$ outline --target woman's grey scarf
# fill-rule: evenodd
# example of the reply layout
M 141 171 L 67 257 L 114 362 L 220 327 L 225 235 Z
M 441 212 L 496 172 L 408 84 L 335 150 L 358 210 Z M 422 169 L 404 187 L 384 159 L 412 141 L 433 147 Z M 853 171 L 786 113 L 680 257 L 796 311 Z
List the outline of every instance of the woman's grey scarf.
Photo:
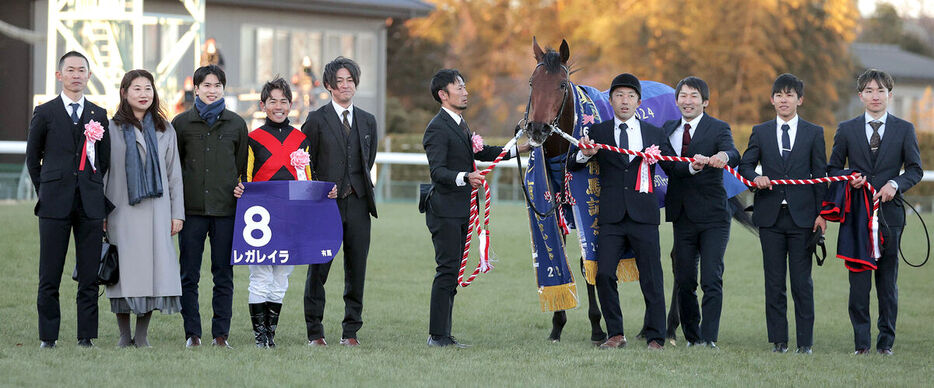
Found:
M 135 126 L 126 124 L 121 127 L 126 145 L 126 170 L 129 204 L 134 205 L 140 202 L 145 198 L 162 197 L 163 191 L 159 160 L 159 150 L 153 120 L 151 114 L 147 112 L 142 122 L 142 134 L 146 147 L 146 162 L 142 163 L 140 152 L 136 144 Z

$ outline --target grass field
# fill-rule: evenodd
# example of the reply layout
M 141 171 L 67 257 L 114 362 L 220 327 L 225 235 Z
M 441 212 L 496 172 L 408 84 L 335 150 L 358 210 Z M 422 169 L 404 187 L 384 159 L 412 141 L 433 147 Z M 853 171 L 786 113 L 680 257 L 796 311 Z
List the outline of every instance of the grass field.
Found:
M 302 306 L 305 268 L 297 268 L 286 297 L 275 350 L 258 350 L 251 345 L 251 332 L 247 309 L 247 268 L 236 268 L 234 311 L 230 340 L 235 349 L 229 351 L 207 347 L 185 350 L 181 315 L 155 315 L 150 330 L 151 349 L 117 349 L 117 326 L 104 296 L 100 299 L 100 335 L 95 349 L 78 349 L 75 342 L 75 284 L 66 273 L 61 291 L 63 317 L 59 347 L 51 352 L 38 349 L 35 305 L 38 252 L 37 222 L 30 204 L 0 205 L 2 280 L 0 284 L 0 386 L 104 385 L 263 386 L 301 385 L 384 386 L 603 386 L 607 385 L 720 386 L 934 386 L 934 299 L 933 264 L 917 269 L 901 264 L 898 334 L 893 357 L 853 356 L 852 331 L 847 314 L 847 274 L 840 261 L 832 258 L 822 267 L 814 266 L 816 317 L 814 355 L 772 354 L 766 337 L 760 245 L 754 235 L 735 225 L 725 259 L 724 290 L 725 297 L 718 350 L 666 346 L 662 352 L 649 351 L 634 337 L 641 325 L 644 306 L 637 283 L 621 284 L 622 309 L 631 346 L 620 350 L 599 350 L 590 345 L 586 306 L 569 312 L 562 343 L 547 342 L 551 313 L 540 313 L 530 256 L 528 224 L 522 205 L 494 204 L 493 246 L 499 258 L 495 269 L 458 293 L 454 316 L 454 336 L 474 346 L 466 350 L 426 348 L 429 291 L 434 270 L 433 253 L 423 216 L 416 212 L 414 204 L 383 204 L 374 226 L 367 281 L 363 329 L 359 333 L 361 348 L 307 348 Z M 330 296 L 325 315 L 326 339 L 335 345 L 340 335 L 343 275 L 338 262 L 326 287 Z M 207 263 L 202 278 L 201 305 L 205 333 L 210 333 L 210 275 Z M 905 235 L 905 249 L 915 259 L 924 254 L 922 231 L 909 225 Z M 662 224 L 662 253 L 671 250 L 671 226 Z M 669 261 L 663 260 L 667 299 L 671 285 Z M 576 262 L 571 264 L 585 303 L 586 296 Z M 830 228 L 828 246 L 834 254 L 836 227 Z M 794 334 L 793 305 L 789 297 L 789 321 Z M 74 264 L 70 255 L 66 269 Z

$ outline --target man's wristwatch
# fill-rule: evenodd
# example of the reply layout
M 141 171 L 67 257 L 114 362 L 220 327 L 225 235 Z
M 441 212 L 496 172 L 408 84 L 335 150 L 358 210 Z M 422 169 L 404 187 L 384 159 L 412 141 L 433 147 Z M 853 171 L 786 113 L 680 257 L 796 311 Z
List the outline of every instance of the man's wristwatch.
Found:
M 468 184 L 469 182 L 469 172 L 466 172 L 463 176 L 463 178 L 462 179 L 464 184 Z

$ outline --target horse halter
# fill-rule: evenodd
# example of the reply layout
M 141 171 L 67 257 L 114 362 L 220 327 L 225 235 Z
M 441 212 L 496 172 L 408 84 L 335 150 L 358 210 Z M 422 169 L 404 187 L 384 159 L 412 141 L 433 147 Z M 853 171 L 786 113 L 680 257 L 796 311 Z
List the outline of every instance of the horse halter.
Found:
M 567 87 L 565 87 L 563 96 L 557 113 L 550 123 L 543 124 L 547 130 L 537 133 L 530 128 L 529 115 L 532 99 L 532 94 L 531 77 L 530 80 L 530 89 L 529 96 L 523 119 L 521 119 L 517 125 L 517 129 L 525 129 L 529 140 L 529 144 L 534 147 L 539 147 L 546 141 L 553 131 L 558 130 L 558 122 L 563 113 L 567 98 L 571 88 L 570 79 L 570 73 L 569 69 L 565 64 L 560 65 L 566 74 Z M 544 62 L 539 62 L 533 71 L 533 74 L 540 67 L 544 66 Z

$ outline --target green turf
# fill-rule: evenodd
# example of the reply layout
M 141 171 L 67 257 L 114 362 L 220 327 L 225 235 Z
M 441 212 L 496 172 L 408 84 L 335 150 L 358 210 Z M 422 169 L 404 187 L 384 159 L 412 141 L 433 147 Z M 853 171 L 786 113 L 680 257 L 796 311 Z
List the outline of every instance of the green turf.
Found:
M 551 313 L 540 313 L 530 255 L 528 227 L 523 206 L 494 204 L 493 246 L 499 258 L 496 268 L 457 294 L 454 317 L 454 335 L 474 347 L 465 350 L 426 348 L 429 292 L 434 269 L 433 253 L 422 215 L 417 213 L 414 204 L 381 204 L 380 219 L 374 223 L 365 300 L 364 325 L 359 334 L 361 348 L 307 348 L 302 305 L 305 268 L 296 269 L 285 302 L 275 350 L 253 349 L 247 312 L 247 268 L 236 268 L 234 315 L 230 338 L 234 351 L 208 348 L 185 350 L 181 316 L 154 315 L 149 338 L 152 349 L 116 349 L 117 327 L 105 298 L 101 296 L 100 333 L 96 350 L 78 349 L 75 343 L 75 283 L 65 273 L 61 294 L 63 319 L 59 347 L 51 352 L 38 349 L 35 304 L 38 248 L 37 227 L 31 204 L 0 205 L 3 276 L 0 282 L 0 385 L 35 386 L 103 384 L 229 386 L 316 385 L 387 386 L 494 385 L 517 386 L 624 385 L 705 386 L 848 386 L 884 384 L 888 386 L 921 386 L 934 384 L 932 323 L 934 319 L 934 264 L 917 270 L 901 264 L 898 334 L 894 357 L 853 356 L 852 331 L 847 314 L 847 273 L 837 258 L 814 269 L 816 315 L 814 355 L 771 354 L 765 331 L 763 278 L 759 243 L 751 233 L 735 225 L 725 259 L 724 303 L 718 350 L 666 346 L 662 352 L 649 351 L 633 338 L 641 325 L 644 307 L 637 283 L 621 284 L 622 305 L 630 346 L 621 350 L 599 350 L 590 345 L 586 306 L 570 311 L 562 342 L 555 345 L 545 340 L 550 328 Z M 341 256 L 326 288 L 330 296 L 325 315 L 326 338 L 332 345 L 338 342 L 343 311 Z M 206 262 L 200 291 L 204 331 L 210 333 L 210 273 Z M 915 257 L 923 254 L 923 232 L 909 225 L 904 246 Z M 671 228 L 662 224 L 662 253 L 671 248 Z M 672 283 L 669 260 L 663 260 L 667 297 Z M 572 262 L 584 302 L 586 298 L 577 264 Z M 793 305 L 789 297 L 789 317 L 794 348 Z M 66 269 L 74 264 L 70 255 Z

